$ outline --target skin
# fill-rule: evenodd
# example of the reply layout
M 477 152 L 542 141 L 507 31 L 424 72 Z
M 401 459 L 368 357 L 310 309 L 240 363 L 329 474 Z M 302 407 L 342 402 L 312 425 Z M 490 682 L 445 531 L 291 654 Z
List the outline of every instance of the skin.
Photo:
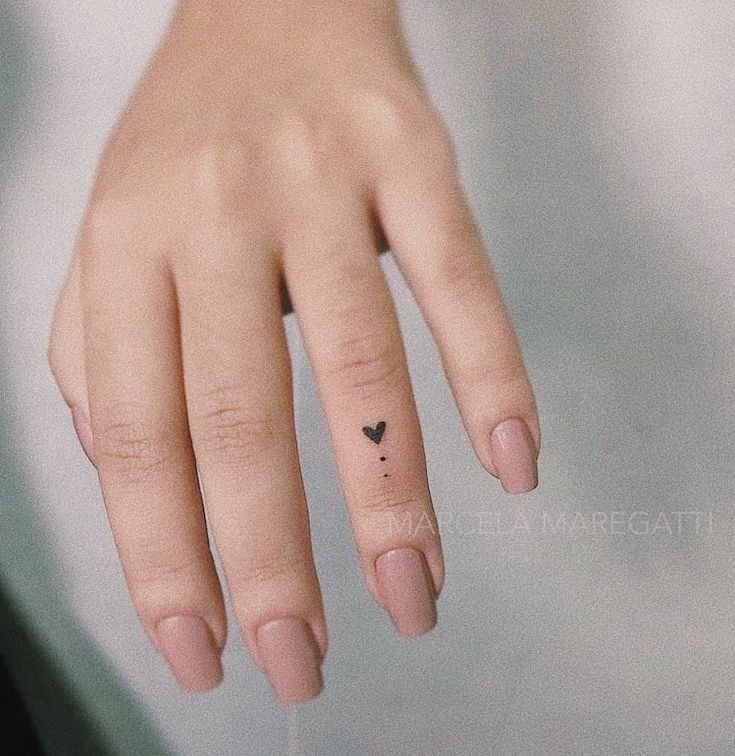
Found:
M 49 350 L 51 368 L 98 474 L 107 511 L 136 613 L 155 646 L 159 621 L 176 615 L 202 617 L 221 651 L 227 632 L 222 591 L 207 539 L 205 517 L 210 522 L 242 639 L 256 662 L 264 666 L 256 629 L 275 617 L 301 617 L 313 631 L 322 658 L 327 649 L 327 627 L 310 544 L 309 523 L 294 433 L 291 374 L 282 318 L 292 305 L 316 376 L 366 584 L 379 605 L 388 603 L 376 574 L 376 558 L 393 549 L 411 545 L 424 555 L 435 598 L 445 582 L 442 551 L 427 482 L 423 445 L 393 302 L 381 271 L 379 252 L 389 246 L 435 338 L 458 408 L 479 460 L 491 474 L 501 477 L 490 434 L 506 418 L 525 421 L 537 456 L 540 442 L 536 404 L 513 328 L 461 185 L 452 141 L 406 50 L 395 4 L 381 0 L 358 3 L 289 1 L 196 2 L 183 2 L 106 146 L 65 283 L 56 307 Z M 410 533 L 384 527 L 387 513 L 433 523 Z M 379 442 L 362 431 L 386 423 Z

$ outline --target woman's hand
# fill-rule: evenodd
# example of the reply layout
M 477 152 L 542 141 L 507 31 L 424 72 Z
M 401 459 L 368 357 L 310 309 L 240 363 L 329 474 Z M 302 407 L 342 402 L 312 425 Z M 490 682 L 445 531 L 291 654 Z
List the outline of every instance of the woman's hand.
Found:
M 318 382 L 364 574 L 371 593 L 404 635 L 419 635 L 435 625 L 435 602 L 444 580 L 441 546 L 428 488 L 423 447 L 394 306 L 378 261 L 381 247 L 390 247 L 437 341 L 459 410 L 480 462 L 513 494 L 534 488 L 540 434 L 535 403 L 512 326 L 462 190 L 450 136 L 428 98 L 403 42 L 396 10 L 391 2 L 191 0 L 180 5 L 167 35 L 107 145 L 55 317 L 49 353 L 52 367 L 87 453 L 98 470 L 102 493 L 134 606 L 149 636 L 186 690 L 208 690 L 221 680 L 226 621 L 222 594 L 209 546 L 200 488 L 243 639 L 281 701 L 303 701 L 319 693 L 328 633 L 311 550 L 309 524 L 294 432 L 291 374 L 282 320 L 286 287 Z M 432 522 L 433 528 L 385 527 L 387 520 L 399 523 Z

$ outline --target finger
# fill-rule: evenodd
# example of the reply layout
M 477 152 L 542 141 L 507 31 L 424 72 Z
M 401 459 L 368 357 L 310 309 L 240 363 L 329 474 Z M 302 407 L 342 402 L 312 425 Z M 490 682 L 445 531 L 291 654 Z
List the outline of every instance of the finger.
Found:
M 293 418 L 291 373 L 278 293 L 279 272 L 274 258 L 247 250 L 255 243 L 214 230 L 207 238 L 207 275 L 204 281 L 199 268 L 204 250 L 195 253 L 175 270 L 180 303 L 185 382 L 190 428 L 207 510 L 242 635 L 254 659 L 266 671 L 277 699 L 283 702 L 304 701 L 317 695 L 322 687 L 320 666 L 327 649 L 327 632 L 318 580 L 311 550 L 309 520 L 299 465 Z
M 435 601 L 443 585 L 444 567 L 439 534 L 429 491 L 422 440 L 395 309 L 380 266 L 376 246 L 364 209 L 340 198 L 338 193 L 325 192 L 322 202 L 301 214 L 309 220 L 298 225 L 284 251 L 285 271 L 296 314 L 319 387 L 334 446 L 340 476 L 366 581 L 373 596 L 389 613 L 399 633 L 416 636 L 432 628 L 436 622 Z M 348 190 L 341 197 L 353 197 Z
M 190 691 L 208 690 L 222 679 L 220 656 L 227 635 L 224 604 L 208 541 L 185 413 L 175 301 L 167 270 L 158 261 L 134 259 L 134 246 L 142 240 L 95 235 L 82 260 L 82 293 L 86 341 L 86 367 L 91 421 L 95 443 L 95 458 L 105 504 L 130 593 L 139 618 L 158 650 L 165 656 L 181 686 Z
M 409 284 L 438 345 L 443 364 L 464 423 L 480 461 L 510 493 L 523 493 L 536 487 L 540 431 L 534 395 L 510 317 L 489 262 L 482 239 L 463 192 L 451 142 L 444 133 L 432 139 L 422 138 L 403 150 L 400 158 L 382 172 L 376 192 L 376 209 L 397 262 Z
M 60 294 L 56 304 L 48 353 L 48 361 L 53 375 L 65 401 L 70 408 L 74 427 L 81 445 L 88 459 L 93 463 L 93 445 L 88 404 L 84 357 L 84 338 L 80 289 L 80 255 L 75 254 Z
M 279 283 L 279 294 L 281 301 L 282 314 L 287 315 L 293 313 L 293 307 L 290 298 L 285 280 L 282 277 Z M 388 251 L 387 243 L 381 229 L 376 227 L 375 232 L 378 239 L 378 243 L 377 247 L 381 255 Z

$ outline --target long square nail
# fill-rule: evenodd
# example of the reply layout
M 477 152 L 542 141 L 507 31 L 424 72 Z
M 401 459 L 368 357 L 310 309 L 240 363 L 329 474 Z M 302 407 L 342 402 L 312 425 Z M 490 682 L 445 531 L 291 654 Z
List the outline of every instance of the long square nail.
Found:
M 414 636 L 422 634 L 433 628 L 436 623 L 436 607 L 431 577 L 424 555 L 414 548 L 404 547 L 391 550 L 381 555 L 376 561 L 376 571 L 388 612 L 398 632 L 403 635 Z

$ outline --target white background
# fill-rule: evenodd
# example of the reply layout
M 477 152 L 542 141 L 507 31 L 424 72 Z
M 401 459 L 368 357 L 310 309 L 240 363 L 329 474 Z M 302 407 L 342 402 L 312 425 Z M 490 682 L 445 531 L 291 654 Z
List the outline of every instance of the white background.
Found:
M 442 521 L 447 570 L 437 629 L 417 641 L 400 640 L 369 597 L 357 565 L 310 372 L 290 318 L 301 448 L 317 559 L 331 633 L 324 692 L 315 702 L 289 710 L 273 702 L 267 682 L 246 656 L 232 625 L 225 657 L 226 681 L 214 693 L 196 697 L 181 694 L 139 627 L 128 599 L 94 474 L 80 450 L 44 360 L 50 317 L 104 140 L 165 27 L 171 3 L 100 0 L 2 0 L 0 7 L 0 391 L 0 492 L 3 515 L 0 562 L 6 594 L 69 687 L 67 699 L 85 711 L 112 753 L 239 754 L 403 754 L 732 753 L 735 748 L 733 544 L 735 181 L 735 5 L 728 1 L 507 2 L 468 0 L 403 3 L 406 33 L 431 92 L 456 139 L 463 177 L 513 314 L 538 396 L 543 432 L 539 489 L 526 497 L 508 498 L 475 461 L 444 382 L 435 349 L 391 260 L 384 263 L 401 315 L 425 438 L 435 505 Z M 64 753 L 77 725 L 59 714 L 44 670 L 25 661 L 17 635 L 2 642 L 54 753 Z M 700 533 L 689 516 L 678 529 L 677 511 L 701 511 Z M 562 511 L 576 528 L 552 529 Z

